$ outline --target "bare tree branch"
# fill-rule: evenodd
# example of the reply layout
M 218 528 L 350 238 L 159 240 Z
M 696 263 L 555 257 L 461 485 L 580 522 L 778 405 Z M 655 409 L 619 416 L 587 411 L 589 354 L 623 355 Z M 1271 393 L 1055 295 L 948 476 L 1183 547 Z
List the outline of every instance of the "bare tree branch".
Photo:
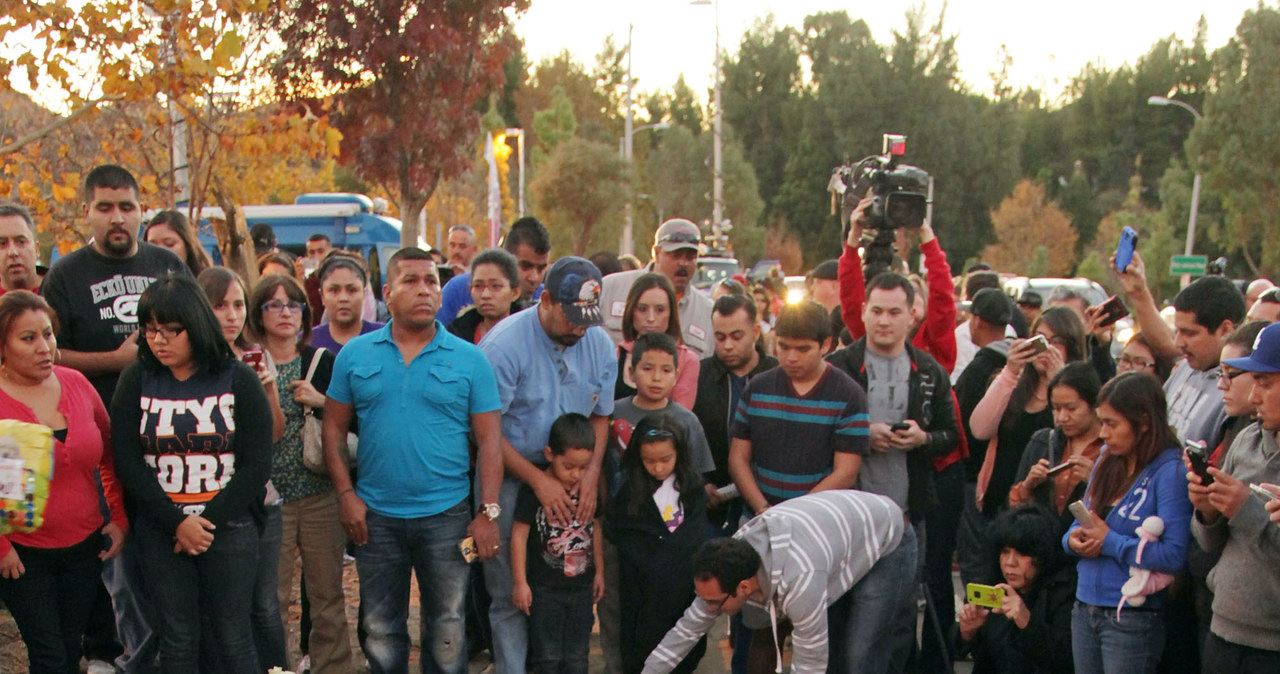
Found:
M 104 101 L 115 101 L 123 99 L 123 95 L 107 95 L 85 103 L 68 115 L 59 118 L 39 129 L 24 135 L 9 143 L 0 147 L 0 157 L 20 150 L 30 143 L 40 140 L 95 108 Z

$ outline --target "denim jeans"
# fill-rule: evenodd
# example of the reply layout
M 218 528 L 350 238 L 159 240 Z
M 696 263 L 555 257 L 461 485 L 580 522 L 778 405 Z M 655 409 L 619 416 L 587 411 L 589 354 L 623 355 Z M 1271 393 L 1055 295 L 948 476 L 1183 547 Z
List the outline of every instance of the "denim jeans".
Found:
M 248 516 L 220 524 L 215 531 L 213 543 L 206 552 L 195 556 L 174 552 L 173 536 L 153 520 L 144 516 L 134 519 L 134 531 L 146 586 L 153 598 L 158 618 L 155 624 L 159 639 L 160 669 L 167 674 L 189 674 L 198 670 L 203 616 L 214 639 L 210 652 L 218 654 L 220 672 L 260 672 L 250 622 L 250 611 L 256 578 L 260 532 L 252 518 Z
M 926 514 L 925 541 L 925 580 L 943 635 L 949 635 L 955 623 L 955 593 L 952 578 L 952 563 L 957 543 L 957 532 L 964 509 L 964 463 L 958 461 L 932 476 L 940 504 Z M 951 643 L 941 644 L 927 615 L 921 639 L 921 670 L 931 672 L 946 671 L 946 663 L 953 660 L 953 647 Z
M 102 535 L 96 531 L 83 541 L 72 546 L 52 549 L 13 545 L 26 572 L 17 579 L 0 579 L 0 597 L 12 615 L 27 648 L 31 673 L 78 674 L 81 657 L 81 640 L 97 595 L 102 563 L 97 555 L 102 548 Z
M 1072 647 L 1075 672 L 1079 674 L 1137 674 L 1155 672 L 1160 661 L 1165 639 L 1164 617 L 1162 611 L 1130 608 L 1122 612 L 1118 621 L 1115 607 L 1098 607 L 1076 601 L 1072 614 Z
M 594 623 L 592 584 L 589 578 L 584 578 L 585 582 L 577 582 L 556 587 L 536 583 L 532 585 L 533 598 L 529 616 L 529 669 L 535 674 L 586 674 L 588 670 L 588 655 L 591 630 Z
M 277 595 L 277 569 L 281 537 L 281 509 L 279 505 L 268 505 L 265 526 L 259 541 L 259 555 L 250 615 L 255 647 L 261 667 L 266 670 L 276 666 L 288 668 L 284 628 Z
M 510 563 L 509 552 L 515 504 L 522 480 L 508 475 L 503 481 L 499 498 L 501 512 L 498 522 L 501 547 L 498 555 L 484 563 L 483 570 L 491 601 L 489 610 L 493 641 L 493 651 L 496 674 L 524 674 L 528 647 L 527 622 L 525 614 L 514 606 L 512 599 L 514 582 Z M 478 494 L 480 489 L 478 478 L 474 488 Z
M 420 594 L 421 632 L 421 671 L 425 673 L 466 674 L 467 654 L 464 631 L 464 607 L 470 568 L 461 555 L 458 544 L 464 538 L 472 518 L 468 501 L 464 499 L 449 509 L 432 516 L 409 519 L 387 517 L 368 510 L 366 517 L 369 542 L 356 548 L 356 563 L 360 584 L 361 611 L 367 632 L 363 647 L 373 674 L 408 674 L 410 642 L 407 625 L 411 572 L 417 575 Z
M 115 668 L 126 674 L 151 674 L 160 671 L 158 662 L 159 638 L 152 626 L 157 623 L 157 609 L 153 601 L 146 582 L 136 535 L 131 533 L 126 538 L 120 554 L 115 559 L 105 562 L 100 575 L 110 595 L 115 615 L 118 638 L 124 652 L 115 661 Z
M 828 671 L 837 673 L 884 672 L 888 670 L 893 648 L 891 640 L 897 631 L 903 598 L 914 595 L 913 588 L 917 575 L 918 559 L 917 540 L 914 528 L 908 525 L 896 550 L 880 559 L 862 579 L 828 608 L 828 622 L 830 650 Z M 913 632 L 915 612 L 910 615 Z

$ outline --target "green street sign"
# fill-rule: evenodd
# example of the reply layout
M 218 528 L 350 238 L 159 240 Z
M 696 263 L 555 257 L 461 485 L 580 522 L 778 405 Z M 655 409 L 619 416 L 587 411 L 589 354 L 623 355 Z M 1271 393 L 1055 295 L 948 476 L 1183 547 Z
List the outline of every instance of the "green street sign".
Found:
M 1170 268 L 1171 274 L 1177 275 L 1186 274 L 1193 276 L 1204 276 L 1207 262 L 1207 256 L 1199 255 L 1174 255 L 1171 257 Z

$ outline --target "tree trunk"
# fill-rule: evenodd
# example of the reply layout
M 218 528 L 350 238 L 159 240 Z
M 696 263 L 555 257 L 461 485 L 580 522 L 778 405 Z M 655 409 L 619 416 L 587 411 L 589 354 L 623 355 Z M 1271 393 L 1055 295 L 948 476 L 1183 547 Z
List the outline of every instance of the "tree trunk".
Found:
M 421 233 L 419 226 L 419 221 L 427 199 L 415 196 L 407 196 L 402 199 L 400 212 L 401 218 L 401 247 L 418 247 Z

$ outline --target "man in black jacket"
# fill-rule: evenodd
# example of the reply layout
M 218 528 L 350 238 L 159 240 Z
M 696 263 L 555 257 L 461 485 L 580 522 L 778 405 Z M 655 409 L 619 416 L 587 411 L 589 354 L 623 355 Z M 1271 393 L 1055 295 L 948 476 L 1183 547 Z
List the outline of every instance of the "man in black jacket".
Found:
M 777 366 L 778 360 L 764 354 L 759 345 L 760 330 L 755 303 L 750 298 L 736 295 L 724 295 L 715 302 L 711 317 L 715 354 L 702 360 L 698 379 L 697 396 L 692 410 L 702 424 L 715 464 L 711 480 L 717 488 L 733 483 L 728 471 L 729 439 L 729 423 L 748 381 L 756 375 Z M 741 511 L 741 501 L 735 500 L 728 503 L 711 503 L 709 514 L 714 525 L 724 529 L 727 536 L 735 532 Z
M 930 459 L 951 451 L 958 441 L 958 427 L 948 374 L 931 356 L 908 343 L 915 290 L 908 278 L 888 271 L 868 281 L 863 316 L 867 335 L 827 358 L 831 363 L 847 372 L 866 390 L 869 408 L 871 453 L 863 460 L 855 488 L 891 497 L 909 516 L 913 526 L 923 527 L 922 517 L 937 504 Z M 902 671 L 914 644 L 915 614 L 915 591 L 905 596 L 894 630 L 893 671 Z

